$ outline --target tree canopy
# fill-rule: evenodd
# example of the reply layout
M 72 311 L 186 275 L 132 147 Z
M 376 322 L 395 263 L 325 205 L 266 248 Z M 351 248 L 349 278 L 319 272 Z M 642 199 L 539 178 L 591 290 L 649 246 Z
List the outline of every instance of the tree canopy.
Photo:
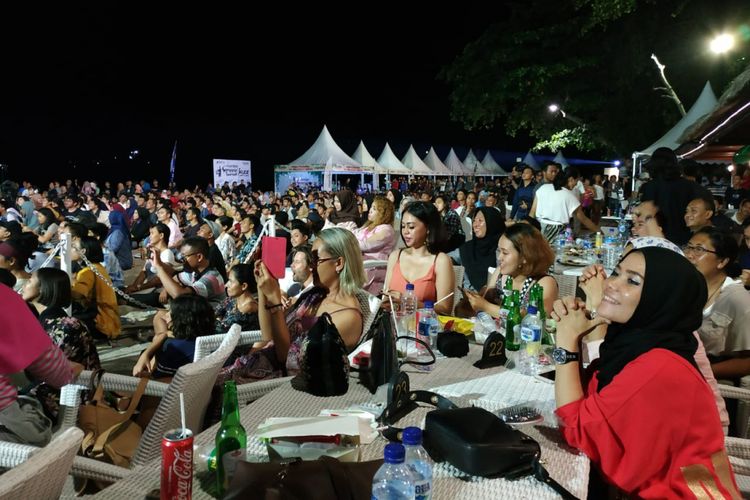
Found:
M 710 58 L 705 47 L 707 38 L 727 25 L 750 21 L 750 1 L 731 1 L 717 15 L 716 5 L 701 1 L 679 0 L 527 0 L 509 4 L 510 16 L 487 29 L 479 38 L 466 46 L 464 50 L 439 76 L 449 84 L 452 117 L 470 130 L 502 124 L 509 136 L 525 130 L 543 146 L 555 150 L 570 144 L 578 149 L 623 154 L 648 146 L 680 118 L 677 108 L 655 89 L 662 86 L 657 69 L 650 57 L 654 52 L 667 67 L 667 76 L 688 108 L 710 76 L 717 94 L 738 71 L 738 66 Z M 548 105 L 556 103 L 567 114 L 549 112 Z

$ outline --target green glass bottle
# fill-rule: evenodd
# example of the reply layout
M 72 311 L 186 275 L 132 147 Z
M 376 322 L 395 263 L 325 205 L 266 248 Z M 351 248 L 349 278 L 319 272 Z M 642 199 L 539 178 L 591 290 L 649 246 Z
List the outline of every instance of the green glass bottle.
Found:
M 520 312 L 520 292 L 515 289 L 512 293 L 510 300 L 510 308 L 505 323 L 506 349 L 510 351 L 518 351 L 520 347 L 520 325 L 522 320 Z
M 544 307 L 544 291 L 542 286 L 537 283 L 532 286 L 531 292 L 533 297 L 533 301 L 537 308 L 539 317 L 542 322 L 543 327 L 542 332 L 542 344 L 547 345 L 554 345 L 554 341 L 547 326 L 547 319 Z
M 228 487 L 228 478 L 226 477 L 223 460 L 224 455 L 229 452 L 247 447 L 247 437 L 246 432 L 240 421 L 240 416 L 236 384 L 233 380 L 225 382 L 223 390 L 223 400 L 221 424 L 215 439 L 216 469 L 217 484 L 220 494 L 224 493 Z

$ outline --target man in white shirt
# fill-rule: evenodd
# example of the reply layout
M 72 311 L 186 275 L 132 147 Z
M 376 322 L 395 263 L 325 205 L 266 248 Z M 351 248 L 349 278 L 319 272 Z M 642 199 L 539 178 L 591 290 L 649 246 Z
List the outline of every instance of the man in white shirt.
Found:
M 158 222 L 165 224 L 170 230 L 170 235 L 168 243 L 168 248 L 178 248 L 180 243 L 183 239 L 183 235 L 176 221 L 172 217 L 172 209 L 166 206 L 161 206 L 156 213 Z

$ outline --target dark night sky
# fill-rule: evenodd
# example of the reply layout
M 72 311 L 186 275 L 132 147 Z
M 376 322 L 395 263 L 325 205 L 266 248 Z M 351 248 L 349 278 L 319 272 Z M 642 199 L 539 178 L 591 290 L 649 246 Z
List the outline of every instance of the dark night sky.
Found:
M 500 149 L 527 148 L 530 141 L 507 138 L 500 130 L 468 133 L 449 118 L 448 88 L 436 78 L 438 72 L 501 13 L 468 8 L 411 14 L 389 9 L 353 12 L 339 11 L 298 12 L 290 20 L 283 11 L 264 13 L 214 8 L 189 12 L 137 11 L 124 7 L 95 10 L 66 6 L 66 11 L 5 15 L 2 26 L 4 109 L 0 116 L 0 162 L 9 163 L 12 178 L 40 181 L 64 177 L 127 178 L 126 168 L 134 169 L 133 176 L 143 175 L 146 160 L 151 162 L 147 175 L 166 179 L 173 141 L 178 140 L 177 182 L 209 182 L 212 158 L 251 159 L 255 185 L 270 187 L 272 165 L 292 161 L 314 142 L 323 124 L 327 124 L 337 142 L 349 155 L 361 139 L 376 158 L 387 140 L 400 156 L 412 141 L 420 152 L 433 144 L 442 156 L 450 146 Z M 129 150 L 141 150 L 141 159 L 122 164 Z M 91 172 L 94 159 L 103 163 Z

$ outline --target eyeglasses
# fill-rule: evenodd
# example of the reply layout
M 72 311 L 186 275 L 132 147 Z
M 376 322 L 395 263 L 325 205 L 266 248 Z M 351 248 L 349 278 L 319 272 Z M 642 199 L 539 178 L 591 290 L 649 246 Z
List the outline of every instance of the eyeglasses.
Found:
M 313 251 L 312 254 L 312 266 L 317 268 L 319 264 L 327 261 L 334 260 L 338 259 L 338 257 L 323 258 L 319 258 L 317 251 Z
M 694 253 L 700 256 L 706 253 L 718 254 L 717 252 L 712 250 L 707 249 L 703 247 L 687 244 L 682 247 L 683 252 L 687 253 L 690 252 Z
M 187 258 L 191 257 L 192 256 L 197 255 L 197 252 L 193 252 L 195 253 L 186 254 L 182 254 L 182 256 L 180 260 L 183 262 L 187 260 Z

